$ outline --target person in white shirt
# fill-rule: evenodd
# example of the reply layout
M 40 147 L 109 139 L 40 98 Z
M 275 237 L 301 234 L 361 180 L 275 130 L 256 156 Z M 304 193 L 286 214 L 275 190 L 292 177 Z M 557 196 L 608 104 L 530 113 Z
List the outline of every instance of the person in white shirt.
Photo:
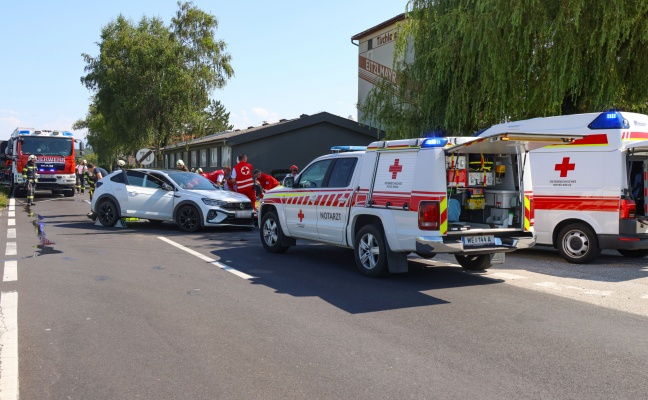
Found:
M 87 171 L 86 160 L 82 160 L 76 167 L 75 169 L 76 177 L 76 193 L 79 194 L 84 194 L 85 190 L 85 172 Z

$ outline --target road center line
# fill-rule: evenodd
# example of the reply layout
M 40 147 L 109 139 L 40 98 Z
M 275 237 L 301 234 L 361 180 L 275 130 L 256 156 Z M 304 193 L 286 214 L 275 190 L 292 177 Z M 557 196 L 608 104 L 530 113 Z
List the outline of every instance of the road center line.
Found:
M 253 276 L 247 274 L 230 267 L 193 250 L 188 248 L 173 241 L 164 237 L 158 237 L 159 239 L 164 241 L 180 249 L 201 259 L 222 269 L 240 277 L 248 280 L 254 278 Z
M 4 262 L 4 274 L 3 281 L 7 282 L 12 281 L 17 281 L 17 260 L 8 260 Z
M 5 255 L 9 256 L 12 255 L 17 255 L 17 243 L 15 242 L 7 242 L 6 247 L 6 251 Z
M 14 228 L 8 228 L 7 233 L 7 238 L 10 239 L 15 239 L 16 237 L 16 229 Z
M 18 300 L 18 293 L 14 291 L 10 292 L 2 292 L 0 296 L 0 364 L 2 367 L 2 372 L 0 375 L 0 400 L 15 400 L 19 398 L 18 336 L 17 312 Z

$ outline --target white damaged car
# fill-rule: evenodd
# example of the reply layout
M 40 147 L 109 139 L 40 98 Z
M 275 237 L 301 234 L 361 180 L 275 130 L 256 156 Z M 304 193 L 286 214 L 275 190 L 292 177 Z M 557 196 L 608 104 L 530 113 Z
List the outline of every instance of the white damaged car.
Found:
M 220 188 L 199 174 L 173 170 L 131 169 L 115 171 L 97 182 L 91 205 L 91 218 L 96 219 L 104 226 L 114 226 L 120 218 L 133 217 L 147 219 L 152 222 L 174 221 L 182 232 L 193 232 L 202 227 L 219 226 L 238 226 L 253 227 L 255 217 L 252 203 L 247 196 Z

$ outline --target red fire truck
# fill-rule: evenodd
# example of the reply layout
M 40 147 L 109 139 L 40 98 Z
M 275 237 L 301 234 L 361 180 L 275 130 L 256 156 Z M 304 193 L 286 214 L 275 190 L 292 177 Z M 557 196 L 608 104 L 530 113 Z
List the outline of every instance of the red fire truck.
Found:
M 39 176 L 37 190 L 50 190 L 55 194 L 64 194 L 66 198 L 74 196 L 76 180 L 75 173 L 75 142 L 79 142 L 79 155 L 83 155 L 83 145 L 80 139 L 75 140 L 73 135 L 70 131 L 48 130 L 38 130 L 31 128 L 16 128 L 12 134 L 9 140 L 2 143 L 3 151 L 1 155 L 5 163 L 5 177 L 10 184 L 12 193 L 17 196 L 22 195 L 22 172 L 30 155 L 36 155 L 36 162 Z

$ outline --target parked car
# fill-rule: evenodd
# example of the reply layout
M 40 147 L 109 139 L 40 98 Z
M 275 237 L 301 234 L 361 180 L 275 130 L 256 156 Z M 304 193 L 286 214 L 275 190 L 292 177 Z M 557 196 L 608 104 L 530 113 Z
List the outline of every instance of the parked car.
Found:
M 202 227 L 211 226 L 254 226 L 254 209 L 248 197 L 238 193 L 224 190 L 199 174 L 172 170 L 131 169 L 115 171 L 97 182 L 91 205 L 92 214 L 105 226 L 114 226 L 120 218 L 131 217 L 147 219 L 152 222 L 175 221 L 182 232 L 193 232 Z

